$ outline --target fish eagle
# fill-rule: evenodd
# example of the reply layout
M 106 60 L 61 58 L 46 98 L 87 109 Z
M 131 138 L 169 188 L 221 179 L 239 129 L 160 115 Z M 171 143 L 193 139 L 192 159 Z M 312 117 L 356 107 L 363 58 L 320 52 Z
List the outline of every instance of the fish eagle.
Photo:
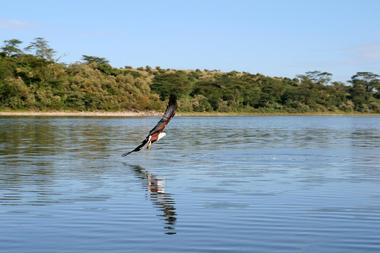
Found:
M 167 133 L 163 132 L 165 128 L 170 121 L 174 116 L 176 111 L 177 105 L 177 100 L 175 95 L 170 95 L 168 104 L 166 109 L 162 117 L 158 123 L 156 125 L 149 133 L 147 137 L 143 140 L 141 144 L 131 151 L 122 154 L 123 157 L 128 155 L 134 152 L 138 152 L 139 151 L 146 145 L 147 145 L 147 149 L 150 149 L 153 143 L 158 141 L 163 138 L 166 134 Z

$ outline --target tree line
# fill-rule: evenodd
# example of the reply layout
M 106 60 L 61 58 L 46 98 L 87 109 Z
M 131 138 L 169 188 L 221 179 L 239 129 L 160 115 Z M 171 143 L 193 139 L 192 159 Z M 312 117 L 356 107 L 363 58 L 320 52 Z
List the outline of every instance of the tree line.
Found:
M 48 41 L 40 37 L 35 39 L 27 46 L 21 49 L 22 41 L 15 39 L 5 40 L 0 50 L 0 110 L 62 110 L 83 111 L 162 110 L 169 95 L 173 93 L 179 97 L 179 110 L 185 112 L 287 112 L 291 113 L 312 112 L 355 112 L 380 113 L 380 76 L 370 72 L 356 72 L 347 83 L 333 81 L 331 72 L 311 71 L 293 78 L 268 76 L 237 71 L 223 72 L 216 70 L 182 70 L 145 67 L 133 68 L 128 66 L 117 68 L 111 66 L 108 60 L 102 57 L 83 55 L 81 61 L 70 64 L 60 63 L 56 56 L 56 51 L 50 47 Z

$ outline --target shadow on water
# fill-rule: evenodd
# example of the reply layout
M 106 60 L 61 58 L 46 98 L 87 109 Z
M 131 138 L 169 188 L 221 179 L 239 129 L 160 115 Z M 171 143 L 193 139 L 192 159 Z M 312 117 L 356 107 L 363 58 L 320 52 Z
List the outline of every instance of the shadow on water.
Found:
M 177 219 L 176 209 L 174 205 L 175 202 L 170 193 L 165 192 L 165 180 L 154 175 L 148 171 L 144 168 L 138 165 L 133 165 L 123 164 L 131 167 L 136 176 L 144 183 L 144 187 L 149 194 L 150 199 L 154 205 L 158 210 L 162 211 L 162 216 L 165 221 L 165 233 L 169 235 L 176 234 L 175 226 Z

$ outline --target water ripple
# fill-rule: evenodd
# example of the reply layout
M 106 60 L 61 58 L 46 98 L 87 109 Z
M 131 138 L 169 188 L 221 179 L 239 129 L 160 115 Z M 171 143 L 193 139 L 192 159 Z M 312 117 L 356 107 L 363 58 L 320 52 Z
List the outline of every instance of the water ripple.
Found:
M 120 154 L 135 147 L 156 122 L 158 118 L 46 118 L 32 117 L 0 118 L 0 224 L 0 252 L 152 252 L 281 252 L 379 252 L 380 248 L 380 155 L 380 117 L 289 117 L 175 117 L 167 129 L 167 137 L 154 145 L 152 150 L 145 150 L 122 159 Z

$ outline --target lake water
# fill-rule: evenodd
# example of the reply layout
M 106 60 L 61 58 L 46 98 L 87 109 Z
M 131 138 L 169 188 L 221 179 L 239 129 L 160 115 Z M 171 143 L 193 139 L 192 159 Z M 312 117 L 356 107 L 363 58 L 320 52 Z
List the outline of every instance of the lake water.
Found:
M 48 253 L 59 252 L 282 252 L 380 252 L 380 117 L 312 116 L 283 116 L 269 117 L 175 117 L 168 127 L 167 136 L 150 149 L 122 158 L 121 154 L 137 146 L 159 118 L 72 118 L 0 117 L 0 253 L 24 252 Z

